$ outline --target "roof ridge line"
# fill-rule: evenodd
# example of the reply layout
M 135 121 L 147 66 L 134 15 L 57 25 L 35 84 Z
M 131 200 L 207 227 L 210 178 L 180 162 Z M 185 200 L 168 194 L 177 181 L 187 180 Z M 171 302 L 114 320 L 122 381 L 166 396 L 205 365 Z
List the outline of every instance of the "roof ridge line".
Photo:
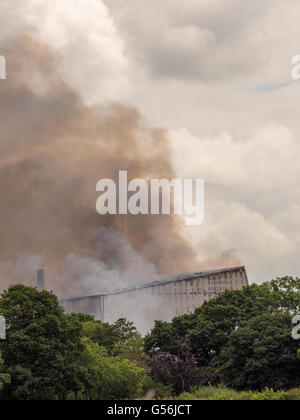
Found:
M 184 274 L 174 275 L 163 277 L 158 280 L 154 280 L 154 281 L 131 286 L 127 288 L 111 290 L 112 291 L 104 291 L 100 293 L 92 295 L 86 296 L 79 296 L 71 298 L 66 298 L 60 299 L 60 302 L 72 301 L 82 299 L 89 299 L 102 296 L 108 296 L 120 294 L 128 292 L 142 289 L 147 288 L 154 286 L 158 286 L 174 282 L 178 282 L 188 280 L 194 277 L 202 277 L 206 275 L 216 274 L 221 273 L 228 272 L 232 272 L 240 270 L 245 270 L 245 266 L 238 266 L 234 267 L 230 267 L 221 269 L 211 270 L 205 270 L 197 272 L 193 272 Z

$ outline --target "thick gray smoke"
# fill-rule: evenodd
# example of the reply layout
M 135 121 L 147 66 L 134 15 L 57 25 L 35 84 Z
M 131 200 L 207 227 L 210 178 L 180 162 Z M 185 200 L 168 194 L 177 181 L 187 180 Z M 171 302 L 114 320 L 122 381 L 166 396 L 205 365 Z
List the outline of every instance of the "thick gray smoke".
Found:
M 172 179 L 175 175 L 172 168 L 167 135 L 163 130 L 150 127 L 135 109 L 128 108 L 116 103 L 105 107 L 96 106 L 90 107 L 83 103 L 79 94 L 64 82 L 58 70 L 58 59 L 50 47 L 40 42 L 36 34 L 28 35 L 8 40 L 0 52 L 6 56 L 8 69 L 8 79 L 0 83 L 0 154 L 0 193 L 1 197 L 0 216 L 0 289 L 14 282 L 35 283 L 34 271 L 41 266 L 47 268 L 47 287 L 62 295 L 93 294 L 105 289 L 125 286 L 138 282 L 151 280 L 158 275 L 176 273 L 200 269 L 193 248 L 181 237 L 182 221 L 178 216 L 99 216 L 96 212 L 96 182 L 102 178 L 117 178 L 119 170 L 127 170 L 130 178 L 163 178 Z

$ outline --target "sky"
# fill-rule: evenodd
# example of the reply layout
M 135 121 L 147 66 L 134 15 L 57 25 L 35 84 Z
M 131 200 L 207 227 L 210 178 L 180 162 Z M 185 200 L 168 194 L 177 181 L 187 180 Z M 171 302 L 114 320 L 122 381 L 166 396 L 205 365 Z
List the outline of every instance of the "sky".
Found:
M 179 178 L 203 178 L 206 184 L 205 223 L 198 227 L 185 227 L 183 237 L 192 243 L 201 260 L 211 260 L 216 255 L 234 255 L 247 269 L 250 281 L 259 283 L 279 276 L 299 274 L 300 224 L 300 121 L 299 117 L 300 83 L 291 79 L 291 58 L 300 53 L 299 1 L 259 0 L 191 0 L 184 2 L 177 0 L 55 0 L 48 2 L 41 0 L 0 0 L 0 44 L 26 26 L 35 28 L 44 42 L 49 43 L 60 56 L 60 71 L 67 83 L 78 91 L 88 106 L 115 102 L 136 108 L 150 124 L 167 130 L 172 150 L 172 162 Z

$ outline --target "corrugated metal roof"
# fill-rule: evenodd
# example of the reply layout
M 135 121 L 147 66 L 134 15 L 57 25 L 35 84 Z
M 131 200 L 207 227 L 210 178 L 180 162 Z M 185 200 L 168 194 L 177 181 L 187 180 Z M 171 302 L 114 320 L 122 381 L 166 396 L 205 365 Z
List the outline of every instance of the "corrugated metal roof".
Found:
M 126 288 L 113 290 L 114 291 L 104 291 L 100 293 L 95 295 L 85 296 L 80 296 L 72 298 L 62 299 L 61 302 L 74 301 L 82 299 L 90 299 L 102 296 L 107 296 L 126 293 L 133 291 L 167 284 L 175 282 L 179 282 L 188 280 L 192 280 L 200 277 L 205 277 L 212 274 L 220 274 L 230 272 L 243 271 L 246 273 L 245 266 L 239 266 L 237 267 L 228 268 L 213 270 L 207 270 L 196 272 L 188 273 L 172 276 L 162 277 L 154 281 L 146 283 L 140 284 Z

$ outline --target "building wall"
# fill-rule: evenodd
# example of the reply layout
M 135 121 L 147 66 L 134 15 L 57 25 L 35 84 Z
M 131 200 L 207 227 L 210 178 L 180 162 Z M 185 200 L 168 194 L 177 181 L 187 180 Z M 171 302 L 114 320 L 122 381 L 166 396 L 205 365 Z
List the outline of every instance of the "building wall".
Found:
M 179 279 L 175 277 L 164 282 L 150 284 L 137 288 L 85 298 L 81 298 L 61 301 L 67 313 L 74 312 L 80 312 L 92 314 L 98 319 L 107 322 L 112 323 L 121 318 L 126 318 L 134 323 L 141 332 L 145 332 L 151 329 L 155 320 L 159 320 L 170 321 L 173 317 L 193 312 L 197 308 L 201 306 L 204 302 L 218 295 L 226 290 L 239 290 L 248 284 L 247 274 L 243 267 L 233 269 L 221 270 L 213 272 L 196 274 L 183 276 Z

